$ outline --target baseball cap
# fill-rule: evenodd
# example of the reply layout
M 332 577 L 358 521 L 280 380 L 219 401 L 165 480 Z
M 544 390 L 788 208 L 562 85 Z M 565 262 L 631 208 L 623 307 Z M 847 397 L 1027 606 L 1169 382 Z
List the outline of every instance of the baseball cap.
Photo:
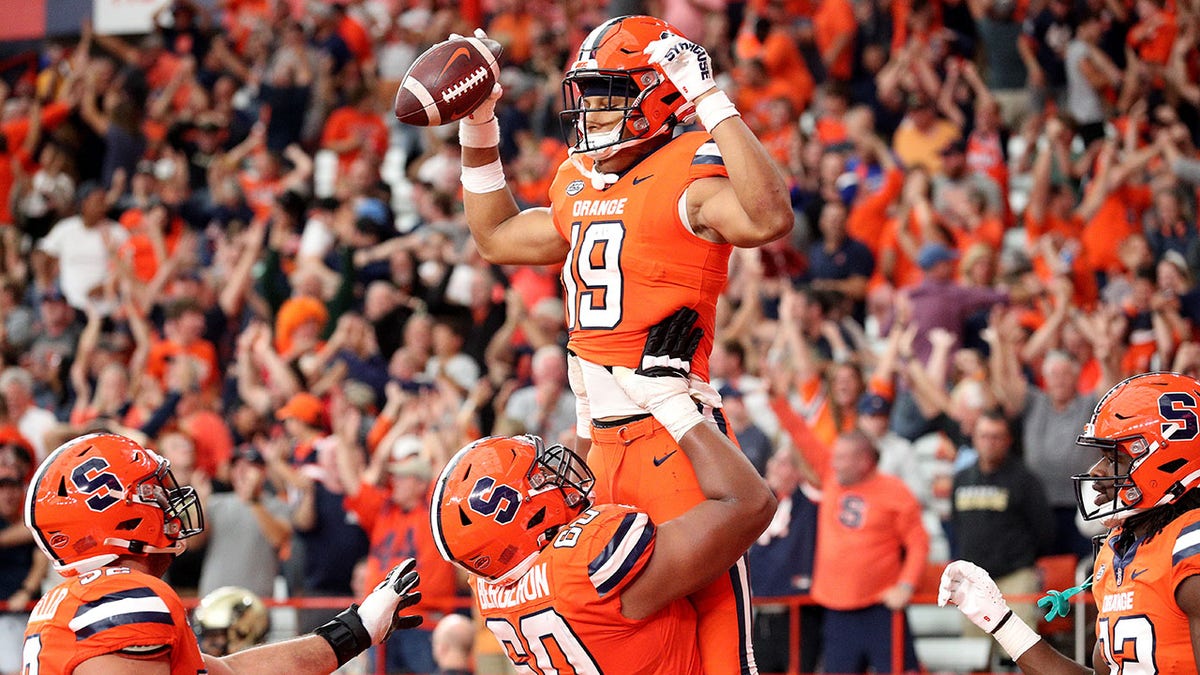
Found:
M 411 457 L 419 455 L 422 448 L 422 442 L 420 438 L 411 434 L 405 434 L 397 438 L 394 443 L 391 450 L 390 461 L 393 463 L 399 463 L 404 461 Z
M 958 154 L 965 154 L 967 150 L 967 145 L 966 140 L 958 139 L 953 141 L 941 150 L 940 155 Z
M 285 406 L 276 411 L 276 419 L 282 421 L 288 419 L 296 419 L 310 426 L 320 426 L 324 411 L 324 406 L 316 396 L 306 392 L 300 392 L 291 397 Z
M 56 282 L 47 287 L 40 296 L 40 301 L 45 302 L 62 302 L 66 300 L 61 288 Z
M 266 461 L 263 455 L 253 445 L 245 445 L 235 449 L 233 456 L 233 461 L 241 460 L 260 465 L 265 465 Z
M 871 393 L 866 393 L 859 397 L 857 404 L 857 412 L 862 415 L 885 415 L 889 414 L 891 405 L 889 401 L 879 394 Z
M 98 182 L 89 180 L 80 184 L 76 190 L 76 201 L 81 202 L 96 192 L 103 192 L 103 188 Z
M 731 398 L 743 398 L 744 394 L 740 389 L 730 384 L 724 384 L 717 390 L 722 399 Z
M 929 243 L 922 246 L 918 255 L 917 263 L 922 270 L 927 270 L 942 262 L 958 260 L 958 253 L 940 243 Z
M 429 460 L 419 455 L 412 455 L 399 462 L 390 462 L 388 466 L 388 470 L 391 475 L 399 477 L 408 476 L 416 477 L 425 480 L 432 478 L 432 466 Z

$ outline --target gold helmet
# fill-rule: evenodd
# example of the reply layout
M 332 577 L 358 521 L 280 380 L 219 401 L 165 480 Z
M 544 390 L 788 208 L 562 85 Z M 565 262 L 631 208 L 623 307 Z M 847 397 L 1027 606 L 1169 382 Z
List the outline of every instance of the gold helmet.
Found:
M 194 615 L 195 628 L 202 652 L 215 656 L 225 656 L 255 646 L 263 640 L 269 628 L 269 617 L 267 607 L 256 594 L 244 588 L 233 586 L 226 586 L 214 590 L 205 596 L 195 610 Z

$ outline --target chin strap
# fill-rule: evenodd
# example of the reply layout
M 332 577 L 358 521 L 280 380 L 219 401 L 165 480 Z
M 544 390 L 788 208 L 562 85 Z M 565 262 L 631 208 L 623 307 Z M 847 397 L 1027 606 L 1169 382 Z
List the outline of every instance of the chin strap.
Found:
M 590 169 L 585 166 L 580 153 L 570 153 L 570 160 L 575 167 L 584 177 L 589 179 L 592 187 L 597 190 L 604 190 L 610 185 L 614 184 L 619 180 L 620 176 L 616 174 L 600 172 Z

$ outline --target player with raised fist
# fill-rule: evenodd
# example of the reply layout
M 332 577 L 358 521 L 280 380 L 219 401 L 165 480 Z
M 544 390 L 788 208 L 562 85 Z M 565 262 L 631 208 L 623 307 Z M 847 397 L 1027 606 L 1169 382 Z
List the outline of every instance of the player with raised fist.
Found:
M 560 166 L 550 190 L 551 207 L 520 210 L 507 183 L 498 150 L 500 130 L 492 109 L 499 92 L 460 124 L 464 200 L 468 226 L 483 257 L 496 264 L 562 265 L 569 338 L 568 375 L 577 399 L 579 448 L 591 447 L 586 459 L 596 475 L 596 501 L 636 505 L 657 522 L 669 521 L 704 499 L 685 454 L 660 449 L 664 438 L 678 441 L 678 434 L 634 402 L 616 380 L 613 367 L 638 368 L 649 328 L 678 307 L 694 308 L 703 336 L 689 368 L 692 403 L 725 430 L 718 394 L 708 383 L 708 361 L 713 342 L 717 301 L 726 285 L 729 256 L 734 246 L 755 247 L 788 235 L 794 220 L 784 177 L 716 82 L 708 53 L 666 22 L 649 16 L 622 16 L 601 24 L 585 38 L 564 77 L 562 123 L 570 158 Z M 745 565 L 740 561 L 726 574 L 690 597 L 700 616 L 700 644 L 707 673 L 756 673 L 751 645 L 749 593 Z M 705 131 L 675 133 L 695 120 Z

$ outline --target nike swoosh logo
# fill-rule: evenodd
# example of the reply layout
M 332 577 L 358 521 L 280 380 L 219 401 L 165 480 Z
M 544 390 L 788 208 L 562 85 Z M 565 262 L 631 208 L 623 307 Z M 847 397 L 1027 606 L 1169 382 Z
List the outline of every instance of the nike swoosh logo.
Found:
M 1131 572 L 1130 577 L 1131 580 L 1135 579 L 1142 574 L 1147 571 L 1147 568 L 1142 568 Z
M 653 457 L 653 464 L 657 467 L 662 465 L 666 461 L 673 455 L 678 451 L 674 450 L 669 453 L 661 457 Z
M 470 58 L 470 50 L 466 47 L 458 47 L 447 61 L 445 65 L 439 74 L 436 81 L 440 81 L 449 68 L 461 57 Z
M 638 177 L 633 178 L 632 183 L 633 185 L 637 185 L 646 180 L 653 177 L 653 174 L 644 176 Z

